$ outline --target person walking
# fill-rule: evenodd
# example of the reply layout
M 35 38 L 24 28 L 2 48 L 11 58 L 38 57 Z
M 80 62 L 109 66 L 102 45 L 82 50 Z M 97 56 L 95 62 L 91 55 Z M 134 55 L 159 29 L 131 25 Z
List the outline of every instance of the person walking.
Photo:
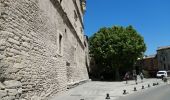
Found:
M 140 74 L 141 82 L 143 82 L 143 80 L 144 76 L 142 72 Z
M 127 71 L 124 77 L 124 78 L 126 82 L 127 85 L 128 83 L 129 75 L 129 71 L 128 73 Z

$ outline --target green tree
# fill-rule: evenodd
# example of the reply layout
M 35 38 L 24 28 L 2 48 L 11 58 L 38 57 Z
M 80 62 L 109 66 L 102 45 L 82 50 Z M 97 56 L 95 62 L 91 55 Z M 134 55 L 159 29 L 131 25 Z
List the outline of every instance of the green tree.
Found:
M 137 58 L 142 56 L 146 49 L 146 45 L 145 45 L 143 37 L 131 26 L 124 27 L 120 26 L 115 26 L 111 27 L 105 27 L 100 29 L 99 31 L 89 38 L 89 44 L 90 54 L 94 59 L 99 70 L 100 69 L 102 71 L 110 68 L 115 71 L 116 80 L 119 80 L 120 78 L 119 72 L 120 68 L 124 68 L 128 65 L 134 66 L 133 65 L 137 59 Z

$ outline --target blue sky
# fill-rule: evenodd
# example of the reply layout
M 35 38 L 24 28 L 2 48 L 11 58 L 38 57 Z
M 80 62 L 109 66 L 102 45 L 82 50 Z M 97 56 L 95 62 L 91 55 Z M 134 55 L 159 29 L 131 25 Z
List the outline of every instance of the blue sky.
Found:
M 87 10 L 84 17 L 85 29 L 85 31 L 86 35 L 90 36 L 92 35 L 100 29 L 98 28 L 105 27 L 103 26 L 109 27 L 115 25 L 125 26 L 132 25 L 144 38 L 145 42 L 147 46 L 147 50 L 146 50 L 145 54 L 150 55 L 151 55 L 156 53 L 156 49 L 161 46 L 169 46 L 170 44 L 170 0 L 87 0 Z

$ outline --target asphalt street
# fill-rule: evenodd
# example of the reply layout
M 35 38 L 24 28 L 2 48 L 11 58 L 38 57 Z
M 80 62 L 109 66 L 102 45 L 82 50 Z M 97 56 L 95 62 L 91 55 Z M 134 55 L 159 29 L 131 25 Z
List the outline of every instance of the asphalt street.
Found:
M 162 85 L 164 86 L 155 87 L 157 88 L 148 89 L 143 91 L 137 92 L 133 94 L 128 95 L 128 96 L 121 97 L 117 100 L 170 100 L 170 85 Z
M 159 87 L 161 87 L 166 84 L 162 82 L 162 80 L 152 78 L 154 79 L 144 79 L 144 80 L 142 83 L 140 79 L 138 80 L 138 84 L 136 85 L 134 80 L 129 80 L 127 85 L 125 81 L 119 82 L 107 82 L 95 81 L 91 81 L 68 90 L 68 91 L 54 95 L 47 100 L 82 100 L 80 99 L 89 100 L 105 100 L 107 92 L 110 96 L 110 100 L 115 100 L 115 99 L 124 97 L 128 96 L 132 94 L 138 94 L 138 92 L 142 92 L 146 91 L 146 92 L 151 89 Z M 123 96 L 123 91 L 125 88 L 128 94 L 124 95 Z M 153 86 L 150 84 L 155 83 L 156 83 L 159 82 L 159 85 Z M 138 88 L 137 89 L 137 92 L 134 91 L 134 87 Z M 148 86 L 149 83 L 151 86 L 150 88 L 146 87 Z M 145 89 L 141 89 L 142 86 L 145 86 Z M 134 99 L 137 100 L 139 99 Z

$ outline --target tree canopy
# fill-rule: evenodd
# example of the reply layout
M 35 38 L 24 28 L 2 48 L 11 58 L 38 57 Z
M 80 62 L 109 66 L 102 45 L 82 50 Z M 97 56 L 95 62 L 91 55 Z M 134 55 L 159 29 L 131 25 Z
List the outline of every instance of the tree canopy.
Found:
M 110 68 L 114 70 L 116 70 L 117 74 L 116 74 L 117 76 L 115 77 L 119 77 L 119 68 L 124 67 L 125 67 L 128 65 L 134 66 L 133 65 L 137 59 L 138 58 L 142 56 L 146 49 L 146 45 L 145 45 L 143 37 L 131 26 L 124 27 L 120 26 L 114 26 L 112 27 L 106 27 L 102 28 L 92 36 L 89 39 L 89 45 L 90 53 L 91 57 L 95 60 L 97 66 L 100 70 L 104 70 L 108 68 Z

